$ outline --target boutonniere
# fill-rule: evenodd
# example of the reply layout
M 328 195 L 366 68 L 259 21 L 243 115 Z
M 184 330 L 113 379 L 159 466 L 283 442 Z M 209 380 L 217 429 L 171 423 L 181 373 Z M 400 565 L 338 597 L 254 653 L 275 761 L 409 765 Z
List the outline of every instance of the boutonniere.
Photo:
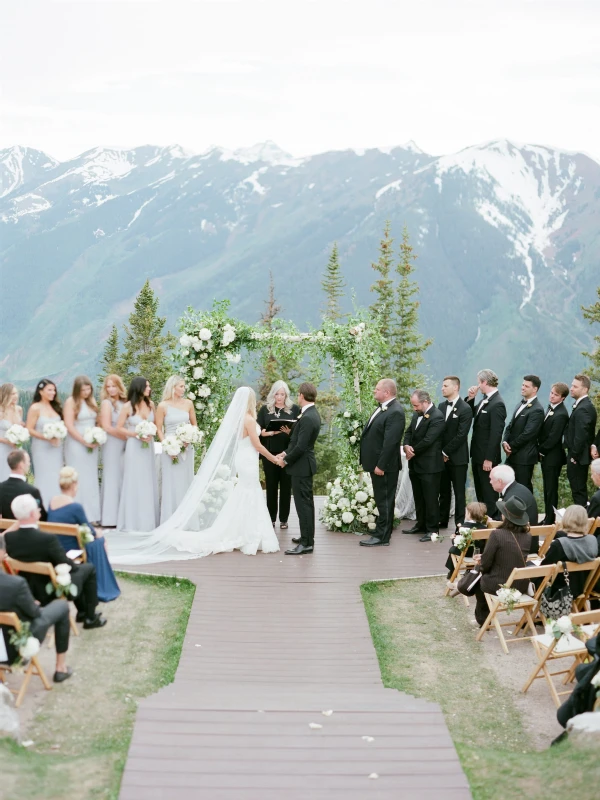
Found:
M 554 410 L 553 412 L 552 410 L 548 412 L 548 416 L 550 416 L 554 415 Z
M 382 406 L 381 411 L 382 413 L 386 411 L 387 411 L 388 406 L 387 408 L 387 406 L 383 407 Z
M 424 419 L 429 419 L 429 416 L 431 415 L 427 414 L 424 414 Z
M 530 403 L 526 405 L 526 408 L 531 408 L 532 404 Z

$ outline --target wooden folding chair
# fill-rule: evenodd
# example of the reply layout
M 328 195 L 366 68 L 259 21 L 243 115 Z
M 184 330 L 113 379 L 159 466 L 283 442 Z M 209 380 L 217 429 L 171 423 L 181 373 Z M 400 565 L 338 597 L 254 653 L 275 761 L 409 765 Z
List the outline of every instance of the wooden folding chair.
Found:
M 600 557 L 593 560 L 579 564 L 574 562 L 566 562 L 565 565 L 569 573 L 583 571 L 590 571 L 586 580 L 581 594 L 574 598 L 572 609 L 574 613 L 585 611 L 590 598 L 594 590 L 596 583 L 600 578 Z M 562 570 L 562 561 L 560 565 Z
M 495 520 L 488 518 L 487 524 L 487 528 L 489 529 L 493 529 L 501 527 L 502 523 L 502 521 Z
M 587 533 L 590 535 L 594 535 L 596 531 L 600 528 L 600 517 L 598 517 L 589 519 L 589 525 Z
M 551 545 L 559 528 L 559 524 L 552 524 L 554 525 L 536 526 L 530 530 L 530 533 L 539 537 L 540 543 L 538 553 L 538 557 L 543 560 Z
M 568 639 L 564 637 L 558 640 L 550 634 L 544 634 L 535 636 L 530 639 L 534 648 L 538 661 L 521 692 L 526 693 L 535 679 L 544 677 L 547 682 L 556 707 L 561 705 L 561 696 L 570 694 L 572 690 L 558 692 L 553 681 L 553 676 L 564 675 L 563 685 L 573 679 L 575 667 L 586 660 L 589 656 L 586 646 L 585 641 L 600 632 L 600 609 L 597 610 L 571 614 L 570 618 L 573 625 L 590 626 L 582 639 L 577 639 L 571 635 Z M 548 662 L 570 657 L 574 660 L 568 669 L 550 672 L 548 668 Z
M 48 562 L 25 562 L 19 561 L 6 555 L 4 559 L 4 565 L 8 566 L 10 573 L 15 574 L 22 572 L 47 576 L 56 590 L 58 584 L 55 571 L 53 565 Z M 71 614 L 69 614 L 70 629 L 74 636 L 79 636 L 79 632 Z
M 450 552 L 450 555 L 454 568 L 451 576 L 448 582 L 453 583 L 466 571 L 472 569 L 475 565 L 474 558 L 466 556 L 467 548 L 458 555 Z M 489 539 L 493 529 L 471 529 L 471 533 L 473 542 L 485 540 Z M 467 596 L 461 594 L 467 607 L 469 606 L 469 600 Z M 448 596 L 451 590 L 451 586 L 447 586 L 445 591 L 444 596 Z
M 557 571 L 557 565 L 549 565 L 545 566 L 514 568 L 505 585 L 509 589 L 513 583 L 523 580 L 529 581 L 535 578 L 541 579 L 533 597 L 522 594 L 520 600 L 514 604 L 513 610 L 522 612 L 520 619 L 516 623 L 514 620 L 501 623 L 498 618 L 498 614 L 507 611 L 507 606 L 501 602 L 497 595 L 485 593 L 485 597 L 490 611 L 483 625 L 476 636 L 476 641 L 481 641 L 485 633 L 493 624 L 504 653 L 508 654 L 508 644 L 519 641 L 526 641 L 529 637 L 516 635 L 525 627 L 529 627 L 532 637 L 536 635 L 534 620 L 539 606 L 542 594 L 548 583 L 552 581 Z M 509 626 L 515 628 L 513 638 L 506 639 L 502 628 Z
M 79 530 L 79 526 L 74 524 L 44 522 L 38 522 L 39 531 L 56 535 L 61 535 L 73 537 L 76 541 L 77 546 L 82 552 L 80 556 L 73 560 L 77 563 L 86 563 L 87 557 L 85 546 L 82 542 Z M 15 520 L 0 518 L 0 530 L 5 530 L 15 524 Z
M 41 680 L 46 690 L 51 690 L 52 686 L 45 674 L 37 656 L 33 656 L 30 660 L 25 670 L 23 682 L 18 692 L 14 691 L 17 696 L 15 702 L 15 706 L 19 707 L 25 694 L 31 679 L 32 675 L 37 675 Z M 12 627 L 19 633 L 21 629 L 21 621 L 15 612 L 0 612 L 0 625 L 4 625 Z M 2 675 L 2 671 L 13 671 L 10 666 L 0 665 L 0 678 Z

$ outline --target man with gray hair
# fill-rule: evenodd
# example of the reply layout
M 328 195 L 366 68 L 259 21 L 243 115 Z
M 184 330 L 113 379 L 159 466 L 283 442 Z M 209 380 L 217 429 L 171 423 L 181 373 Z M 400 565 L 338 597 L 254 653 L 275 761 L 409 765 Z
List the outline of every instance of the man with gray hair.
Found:
M 478 384 L 469 388 L 468 395 L 465 399 L 470 406 L 473 414 L 473 429 L 470 452 L 475 490 L 478 501 L 486 504 L 488 516 L 496 519 L 500 518 L 496 505 L 498 496 L 490 484 L 489 474 L 494 467 L 501 462 L 501 445 L 506 419 L 506 407 L 498 389 L 498 377 L 491 369 L 483 369 L 477 373 Z M 482 393 L 483 399 L 475 406 L 475 398 L 478 392 Z
M 597 490 L 593 495 L 589 503 L 588 510 L 588 518 L 595 518 L 600 516 L 600 458 L 596 458 L 591 464 L 590 469 L 591 479 Z M 596 536 L 600 539 L 600 531 L 596 531 Z
M 532 528 L 532 532 L 531 552 L 537 552 L 539 548 L 539 537 L 533 535 L 533 527 L 538 525 L 538 521 L 539 517 L 537 503 L 533 494 L 529 489 L 515 480 L 515 472 L 513 468 L 506 464 L 500 464 L 492 469 L 489 475 L 489 481 L 494 492 L 505 502 L 512 497 L 517 497 L 522 500 L 526 507 L 529 523 Z

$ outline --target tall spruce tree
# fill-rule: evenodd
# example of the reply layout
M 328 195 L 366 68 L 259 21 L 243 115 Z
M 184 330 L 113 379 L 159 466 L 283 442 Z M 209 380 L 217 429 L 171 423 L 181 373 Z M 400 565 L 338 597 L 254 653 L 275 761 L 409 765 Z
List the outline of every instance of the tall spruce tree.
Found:
M 129 324 L 123 326 L 125 334 L 123 352 L 119 360 L 121 374 L 130 378 L 136 375 L 142 375 L 147 378 L 152 387 L 154 398 L 159 397 L 165 383 L 172 371 L 172 367 L 167 353 L 175 347 L 177 340 L 170 332 L 163 333 L 166 318 L 158 316 L 159 299 L 152 290 L 149 280 L 147 280 L 136 298 L 133 311 L 129 317 Z
M 377 294 L 377 300 L 371 305 L 369 310 L 379 321 L 379 329 L 385 341 L 389 341 L 392 325 L 392 316 L 394 304 L 394 281 L 391 273 L 394 259 L 393 244 L 393 239 L 390 234 L 390 222 L 386 220 L 383 236 L 379 245 L 379 260 L 370 265 L 379 274 L 379 278 L 371 285 L 370 290 Z M 383 361 L 382 366 L 383 372 L 389 373 L 391 367 L 389 354 Z
M 108 375 L 116 373 L 119 374 L 121 367 L 119 356 L 119 339 L 117 327 L 113 325 L 105 345 L 103 353 L 100 359 L 100 370 L 98 376 L 98 383 L 101 383 Z
M 582 353 L 590 360 L 590 367 L 587 371 L 594 384 L 593 390 L 591 396 L 598 411 L 600 414 L 600 333 L 594 336 L 593 343 L 593 349 L 589 352 Z M 596 324 L 600 325 L 600 287 L 597 288 L 598 301 L 587 307 L 582 307 L 583 315 L 586 320 L 592 325 Z
M 324 318 L 336 322 L 344 318 L 341 308 L 340 301 L 344 294 L 345 283 L 342 276 L 337 243 L 334 243 L 330 257 L 321 283 L 325 296 L 325 305 L 323 311 Z
M 418 329 L 418 311 L 420 304 L 418 300 L 419 286 L 413 278 L 416 255 L 410 243 L 406 225 L 403 230 L 399 261 L 396 267 L 398 278 L 395 301 L 394 316 L 391 340 L 391 366 L 398 385 L 398 397 L 405 403 L 409 403 L 411 391 L 423 385 L 425 380 L 419 369 L 424 360 L 423 354 L 433 340 L 423 338 Z
M 281 379 L 286 382 L 292 391 L 295 380 L 299 377 L 300 373 L 299 365 L 294 357 L 281 355 L 277 357 L 272 346 L 264 351 L 263 357 L 259 366 L 258 385 L 260 399 L 264 402 L 274 382 Z M 268 294 L 267 298 L 264 302 L 265 308 L 260 319 L 260 325 L 269 330 L 273 330 L 273 322 L 283 308 L 276 302 L 274 279 L 270 271 Z

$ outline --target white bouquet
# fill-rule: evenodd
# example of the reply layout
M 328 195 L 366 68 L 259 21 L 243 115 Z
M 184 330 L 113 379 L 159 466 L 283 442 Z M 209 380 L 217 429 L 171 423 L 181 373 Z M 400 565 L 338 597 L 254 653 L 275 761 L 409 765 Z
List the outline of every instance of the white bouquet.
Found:
M 13 424 L 8 429 L 6 433 L 6 439 L 18 449 L 22 448 L 25 443 L 31 438 L 27 428 L 18 424 Z
M 67 429 L 63 421 L 59 419 L 53 422 L 46 423 L 43 428 L 43 435 L 45 439 L 50 440 L 56 439 L 63 440 L 67 437 Z
M 519 602 L 522 596 L 521 592 L 515 588 L 502 586 L 497 590 L 497 595 L 500 601 L 506 608 L 507 613 L 511 613 L 514 609 L 515 604 Z
M 70 572 L 72 567 L 68 564 L 62 563 L 55 566 L 56 580 L 56 588 L 51 581 L 46 586 L 46 592 L 49 594 L 55 593 L 57 598 L 65 597 L 68 599 L 69 597 L 74 598 L 78 592 L 77 586 L 72 583 Z
M 19 632 L 13 629 L 9 635 L 9 641 L 17 650 L 19 654 L 19 663 L 12 665 L 17 667 L 22 660 L 28 660 L 37 655 L 40 649 L 40 644 L 38 640 L 30 634 L 30 623 L 22 621 Z
M 568 637 L 573 634 L 577 636 L 581 636 L 582 630 L 580 626 L 574 625 L 568 615 L 563 615 L 556 620 L 548 619 L 545 629 L 545 633 L 559 640 L 564 636 Z
M 200 444 L 204 435 L 198 428 L 190 423 L 184 423 L 177 426 L 175 431 L 175 435 L 183 446 Z
M 95 426 L 85 430 L 83 437 L 88 446 L 88 452 L 92 453 L 94 448 L 90 446 L 94 444 L 103 445 L 107 442 L 107 434 L 101 427 Z
M 90 528 L 87 524 L 82 524 L 78 526 L 78 530 L 80 537 L 81 542 L 84 546 L 94 541 L 94 536 Z
M 226 347 L 234 341 L 236 337 L 235 328 L 228 323 L 224 327 L 222 340 L 221 345 L 224 349 Z
M 164 437 L 162 444 L 162 451 L 171 458 L 172 464 L 179 464 L 179 456 L 182 450 L 181 442 L 177 436 L 172 435 Z
M 454 538 L 454 546 L 461 551 L 468 549 L 473 543 L 472 534 L 470 528 L 459 528 L 458 532 Z
M 154 438 L 157 432 L 156 424 L 148 420 L 143 420 L 138 423 L 135 429 L 135 434 L 137 438 L 141 440 L 146 437 Z M 150 443 L 143 441 L 141 443 L 143 448 L 148 448 Z

